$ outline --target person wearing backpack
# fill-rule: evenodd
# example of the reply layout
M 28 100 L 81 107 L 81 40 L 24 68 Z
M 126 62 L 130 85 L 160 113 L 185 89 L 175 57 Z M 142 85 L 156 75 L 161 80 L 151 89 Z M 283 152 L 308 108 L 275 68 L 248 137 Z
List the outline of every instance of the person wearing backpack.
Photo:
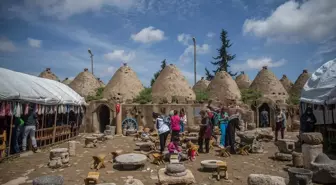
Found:
M 164 120 L 163 116 L 161 116 L 157 113 L 153 112 L 153 114 L 152 115 L 155 120 L 155 126 L 158 132 L 159 136 L 160 146 L 160 150 L 161 154 L 162 154 L 165 148 L 167 138 L 170 132 L 170 129 L 166 122 Z

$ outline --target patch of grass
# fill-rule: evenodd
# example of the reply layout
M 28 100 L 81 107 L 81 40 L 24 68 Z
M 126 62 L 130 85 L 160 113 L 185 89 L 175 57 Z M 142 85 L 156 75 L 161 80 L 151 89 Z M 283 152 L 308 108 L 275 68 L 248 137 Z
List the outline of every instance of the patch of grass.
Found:
M 287 99 L 287 104 L 292 105 L 299 105 L 300 101 L 300 96 L 292 94 L 290 94 L 288 100 Z
M 146 89 L 142 90 L 139 94 L 133 101 L 137 103 L 143 104 L 150 103 L 152 100 L 152 88 L 144 88 Z
M 205 91 L 199 91 L 195 92 L 196 96 L 196 101 L 198 102 L 202 102 L 210 100 L 209 99 L 208 93 Z
M 99 100 L 103 98 L 103 95 L 104 87 L 99 87 L 101 88 L 97 88 L 96 91 L 96 95 L 94 96 L 90 96 L 86 97 L 86 101 Z
M 251 104 L 264 95 L 259 91 L 251 89 L 244 89 L 242 90 L 241 91 L 241 100 L 246 104 Z

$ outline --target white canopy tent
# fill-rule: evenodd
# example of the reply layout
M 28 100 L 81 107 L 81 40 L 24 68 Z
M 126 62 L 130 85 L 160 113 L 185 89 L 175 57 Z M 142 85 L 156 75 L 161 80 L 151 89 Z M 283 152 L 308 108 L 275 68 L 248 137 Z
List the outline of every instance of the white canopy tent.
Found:
M 38 77 L 6 69 L 0 67 L 0 100 L 19 100 L 34 103 L 46 105 L 57 105 L 61 104 L 68 105 L 86 105 L 85 99 L 78 94 L 68 86 L 62 83 L 56 81 Z
M 315 71 L 305 84 L 303 89 L 301 93 L 301 99 L 300 97 L 301 104 L 300 108 L 302 113 L 305 111 L 307 104 L 320 105 L 324 106 L 336 104 L 336 57 L 335 59 L 328 61 Z M 317 124 L 323 124 L 324 122 L 327 124 L 334 123 L 336 118 L 336 114 L 334 110 L 328 110 L 327 108 L 324 115 L 323 110 L 313 108 L 313 112 L 317 120 Z M 325 121 L 323 118 L 325 115 Z

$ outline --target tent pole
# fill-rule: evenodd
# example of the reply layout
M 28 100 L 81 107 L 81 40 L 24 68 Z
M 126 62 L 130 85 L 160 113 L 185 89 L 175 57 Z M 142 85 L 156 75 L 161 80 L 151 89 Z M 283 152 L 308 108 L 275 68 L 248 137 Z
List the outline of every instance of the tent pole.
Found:
M 9 140 L 8 152 L 8 156 L 10 156 L 11 152 L 11 147 L 12 133 L 13 127 L 14 115 L 12 114 L 10 123 L 10 127 Z
M 53 132 L 53 136 L 52 143 L 55 143 L 56 135 L 56 125 L 58 113 L 58 107 L 56 106 L 57 107 L 56 110 L 56 111 L 54 115 L 55 115 L 54 121 Z

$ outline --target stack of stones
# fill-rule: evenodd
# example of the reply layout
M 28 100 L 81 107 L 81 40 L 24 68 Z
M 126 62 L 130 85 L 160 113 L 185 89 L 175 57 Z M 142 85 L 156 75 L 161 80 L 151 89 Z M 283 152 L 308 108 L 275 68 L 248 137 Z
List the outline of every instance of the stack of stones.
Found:
M 115 134 L 115 128 L 117 127 L 114 126 L 106 125 L 106 130 L 105 128 L 104 134 L 107 136 L 114 136 Z
M 276 142 L 276 146 L 278 147 L 279 152 L 276 152 L 275 155 L 275 159 L 281 161 L 292 161 L 292 153 L 295 149 L 295 141 L 293 140 L 285 139 L 281 139 Z
M 88 148 L 93 148 L 97 146 L 97 138 L 95 137 L 85 137 L 85 147 Z
M 324 184 L 336 184 L 336 160 L 331 160 L 326 154 L 322 153 L 320 153 L 311 164 L 312 169 L 313 173 L 313 180 L 315 183 Z
M 48 166 L 51 168 L 55 169 L 58 168 L 63 167 L 67 165 L 68 165 L 69 161 L 69 153 L 67 148 L 55 148 L 50 151 L 49 162 Z
M 69 141 L 68 144 L 69 155 L 71 156 L 75 156 L 76 154 L 76 141 Z
M 302 143 L 303 143 L 302 148 L 303 160 L 303 164 L 304 168 L 309 169 L 311 168 L 311 164 L 320 153 L 323 153 L 323 137 L 321 133 L 317 132 L 312 132 L 310 133 L 304 133 L 300 135 Z
M 187 175 L 187 172 L 185 166 L 184 167 L 183 163 L 175 163 L 171 164 L 173 163 L 166 165 L 166 169 L 165 174 L 169 176 L 178 177 L 182 177 Z

